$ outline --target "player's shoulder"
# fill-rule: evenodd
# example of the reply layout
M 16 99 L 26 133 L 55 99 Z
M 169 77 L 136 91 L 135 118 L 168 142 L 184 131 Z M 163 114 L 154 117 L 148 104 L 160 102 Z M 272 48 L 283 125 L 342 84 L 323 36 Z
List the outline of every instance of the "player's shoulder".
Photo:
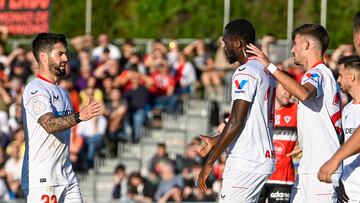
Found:
M 48 92 L 46 87 L 44 85 L 39 79 L 35 78 L 32 80 L 25 86 L 24 91 L 23 93 L 24 97 L 28 97 L 32 95 L 41 94 L 46 94 Z
M 239 66 L 235 72 L 234 75 L 246 75 L 254 78 L 255 79 L 259 78 L 263 73 L 264 71 L 264 67 L 259 61 L 255 60 L 250 60 L 245 63 Z

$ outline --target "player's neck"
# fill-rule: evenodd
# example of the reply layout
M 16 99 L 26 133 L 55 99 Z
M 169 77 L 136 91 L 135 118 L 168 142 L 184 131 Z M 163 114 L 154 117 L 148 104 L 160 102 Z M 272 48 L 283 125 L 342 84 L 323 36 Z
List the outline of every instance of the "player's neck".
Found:
M 360 104 L 360 91 L 358 89 L 354 89 L 354 88 L 349 92 L 353 99 L 353 103 L 356 104 Z M 357 85 L 359 85 L 358 83 Z
M 317 56 L 316 54 L 312 57 L 307 58 L 306 63 L 305 61 L 304 67 L 306 71 L 311 69 L 315 67 L 319 64 L 323 63 L 323 59 L 322 56 Z
M 39 74 L 38 72 L 37 77 L 45 81 L 50 83 L 55 84 L 57 83 L 57 77 L 52 75 L 53 74 L 48 73 L 44 71 L 39 71 Z

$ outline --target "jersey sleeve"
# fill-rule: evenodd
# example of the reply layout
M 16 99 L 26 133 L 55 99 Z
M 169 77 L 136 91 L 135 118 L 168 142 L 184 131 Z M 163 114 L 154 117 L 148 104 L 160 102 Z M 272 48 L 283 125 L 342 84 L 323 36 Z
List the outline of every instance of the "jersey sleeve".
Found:
M 232 93 L 233 97 L 232 99 L 233 101 L 239 99 L 247 101 L 251 103 L 252 103 L 255 95 L 256 94 L 258 79 L 254 76 L 250 74 L 246 73 L 238 73 L 233 76 L 232 83 Z
M 317 94 L 316 97 L 318 97 L 322 95 L 323 93 L 323 89 L 322 85 L 323 77 L 319 70 L 315 69 L 311 69 L 306 72 L 303 77 L 302 80 L 301 84 L 304 84 L 309 83 L 314 86 L 317 90 Z
M 36 120 L 37 120 L 43 115 L 50 112 L 53 112 L 52 108 L 51 99 L 51 95 L 45 90 L 39 87 L 32 86 L 34 87 L 32 87 L 27 88 L 24 92 L 23 97 L 24 107 L 27 113 L 29 113 Z

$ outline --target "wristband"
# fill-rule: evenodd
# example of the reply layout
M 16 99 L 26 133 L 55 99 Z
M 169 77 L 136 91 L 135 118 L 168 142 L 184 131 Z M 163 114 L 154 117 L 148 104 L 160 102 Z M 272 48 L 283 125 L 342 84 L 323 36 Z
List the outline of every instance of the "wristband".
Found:
M 271 74 L 275 74 L 273 73 L 278 69 L 274 64 L 270 63 L 267 68 L 267 69 Z
M 81 113 L 77 112 L 75 114 L 75 120 L 78 124 L 79 123 L 83 120 L 80 119 L 80 114 Z

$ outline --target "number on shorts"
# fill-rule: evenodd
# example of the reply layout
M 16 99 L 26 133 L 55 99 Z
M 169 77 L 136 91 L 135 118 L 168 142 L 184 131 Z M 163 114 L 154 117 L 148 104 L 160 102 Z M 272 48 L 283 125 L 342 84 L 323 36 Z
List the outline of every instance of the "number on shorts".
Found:
M 42 203 L 57 203 L 57 197 L 55 195 L 51 195 L 51 197 L 48 195 L 45 194 L 41 196 L 41 200 L 45 201 Z

